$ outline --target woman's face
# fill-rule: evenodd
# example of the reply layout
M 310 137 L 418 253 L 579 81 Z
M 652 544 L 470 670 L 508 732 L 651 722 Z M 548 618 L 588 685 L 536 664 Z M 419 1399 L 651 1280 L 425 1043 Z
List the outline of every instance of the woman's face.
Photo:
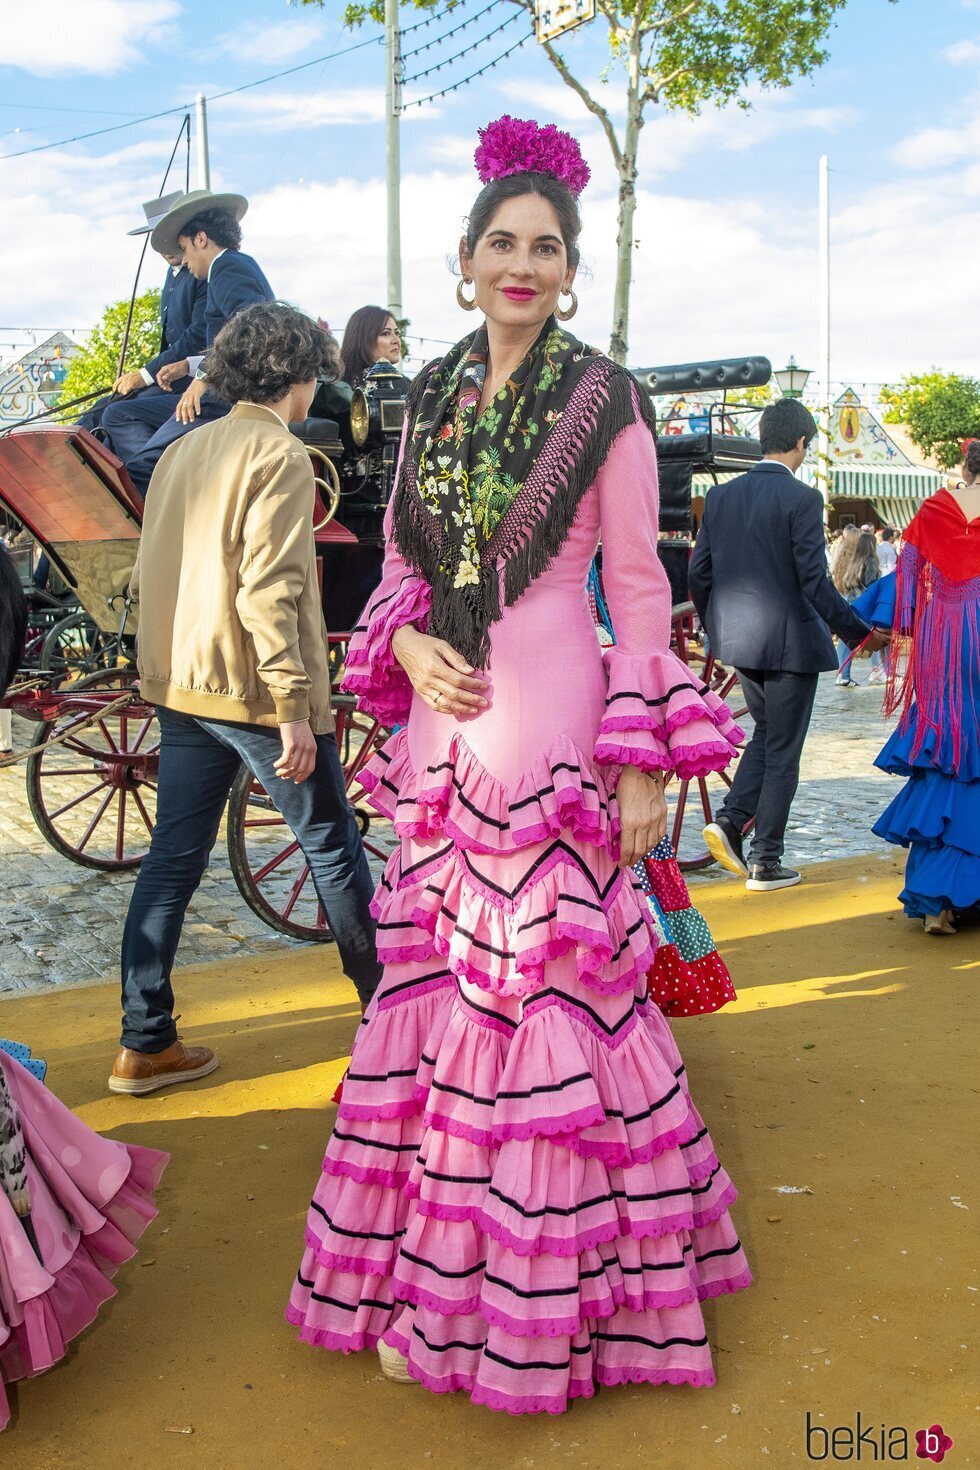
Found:
M 399 331 L 394 318 L 389 316 L 375 342 L 372 362 L 385 361 L 395 364 L 399 362 L 401 355 L 401 340 Z
M 542 325 L 555 309 L 561 292 L 570 289 L 576 273 L 569 265 L 558 216 L 552 204 L 535 193 L 506 200 L 500 205 L 470 256 L 464 238 L 460 246 L 460 264 L 464 277 L 475 282 L 477 306 L 490 321 L 502 326 L 532 328 Z

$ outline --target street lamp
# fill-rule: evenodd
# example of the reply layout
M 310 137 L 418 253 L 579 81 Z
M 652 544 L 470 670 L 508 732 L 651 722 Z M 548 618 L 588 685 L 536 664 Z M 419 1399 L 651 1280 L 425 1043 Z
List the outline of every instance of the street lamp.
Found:
M 808 380 L 811 375 L 811 370 L 802 368 L 797 365 L 795 358 L 791 355 L 786 367 L 775 371 L 773 375 L 779 388 L 781 396 L 796 399 L 801 398 Z

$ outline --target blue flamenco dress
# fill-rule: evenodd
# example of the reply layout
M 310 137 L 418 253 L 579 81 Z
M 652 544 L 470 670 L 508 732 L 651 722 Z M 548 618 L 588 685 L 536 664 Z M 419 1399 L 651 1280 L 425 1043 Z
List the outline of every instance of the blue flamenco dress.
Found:
M 872 828 L 878 837 L 909 849 L 901 900 L 907 915 L 919 919 L 946 909 L 962 912 L 980 904 L 980 517 L 969 522 L 955 498 L 945 488 L 925 503 L 905 533 L 899 568 L 864 594 L 862 614 L 877 625 L 890 625 L 904 637 L 893 639 L 886 712 L 901 710 L 901 718 L 875 761 L 878 768 L 907 780 Z

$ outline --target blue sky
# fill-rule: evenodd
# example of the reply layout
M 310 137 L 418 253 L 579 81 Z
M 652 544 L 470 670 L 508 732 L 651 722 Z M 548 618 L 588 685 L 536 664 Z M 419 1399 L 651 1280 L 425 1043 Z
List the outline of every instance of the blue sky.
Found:
M 831 62 L 812 80 L 756 97 L 752 112 L 707 110 L 699 120 L 652 110 L 642 146 L 630 361 L 645 364 L 755 352 L 816 364 L 817 162 L 827 151 L 833 172 L 834 379 L 870 383 L 934 365 L 973 372 L 980 277 L 973 264 L 980 211 L 980 95 L 975 83 L 980 52 L 980 0 L 853 0 L 830 38 Z M 177 115 L 20 158 L 5 156 L 234 87 L 370 38 L 375 28 L 343 32 L 337 3 L 318 11 L 265 0 L 36 0 L 0 14 L 0 140 L 0 171 L 8 221 L 0 277 L 0 358 L 25 339 L 11 327 L 88 327 L 106 301 L 127 293 L 137 253 L 124 231 L 137 220 L 140 201 L 155 194 L 180 121 Z M 276 290 L 341 326 L 350 309 L 384 295 L 383 52 L 371 46 L 210 104 L 212 183 L 250 196 L 245 247 L 261 261 Z M 556 121 L 579 135 L 595 173 L 583 200 L 585 224 L 579 331 L 598 343 L 607 340 L 612 301 L 615 176 L 597 125 L 531 41 L 496 70 L 441 102 L 408 110 L 402 128 L 405 301 L 422 354 L 431 355 L 463 330 L 446 261 L 477 187 L 470 161 L 477 125 L 504 111 Z M 503 51 L 525 27 L 520 17 L 502 34 L 407 93 L 408 98 L 457 80 Z M 607 56 L 601 21 L 566 42 L 568 61 L 586 79 L 596 78 Z M 510 16 L 503 2 L 496 12 L 408 62 L 408 71 L 435 64 Z M 469 0 L 453 14 L 405 38 L 407 52 L 484 8 L 487 0 Z M 616 108 L 621 91 L 615 72 L 602 95 Z M 403 25 L 419 18 L 404 6 Z

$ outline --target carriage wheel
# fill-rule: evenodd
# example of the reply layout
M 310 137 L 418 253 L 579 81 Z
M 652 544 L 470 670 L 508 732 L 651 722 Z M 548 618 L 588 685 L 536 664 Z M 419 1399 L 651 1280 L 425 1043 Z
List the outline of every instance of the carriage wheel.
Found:
M 324 942 L 333 938 L 314 888 L 308 864 L 292 833 L 265 791 L 247 768 L 243 768 L 231 789 L 227 815 L 229 861 L 240 893 L 252 911 L 278 932 L 300 940 Z M 370 812 L 358 802 L 358 773 L 388 733 L 379 722 L 355 711 L 352 700 L 335 695 L 336 736 L 344 771 L 346 789 L 362 833 L 366 836 L 371 820 Z M 368 856 L 383 864 L 389 855 L 374 842 L 363 842 Z
M 103 632 L 84 611 L 78 611 L 56 623 L 46 635 L 41 649 L 39 667 L 41 671 L 53 673 L 59 682 L 75 681 L 77 677 L 112 668 L 116 658 L 117 640 Z
M 80 729 L 58 745 L 47 744 L 27 761 L 27 797 L 37 827 L 54 850 L 82 866 L 109 871 L 137 868 L 147 852 L 155 816 L 160 734 L 153 707 L 142 703 L 134 686 L 132 703 Z M 40 744 L 81 724 L 86 716 L 78 695 L 104 692 L 106 704 L 135 683 L 136 674 L 129 670 L 108 670 L 77 680 L 66 697 L 64 710 L 55 720 L 38 726 L 35 743 Z
M 668 783 L 666 792 L 668 800 L 668 829 L 681 871 L 696 871 L 710 866 L 715 860 L 704 845 L 702 829 L 713 820 L 714 814 L 732 783 L 731 775 L 727 771 Z M 735 670 L 726 671 L 720 678 L 716 677 L 713 659 L 709 655 L 703 673 L 704 681 L 731 707 L 736 723 L 747 713 Z

